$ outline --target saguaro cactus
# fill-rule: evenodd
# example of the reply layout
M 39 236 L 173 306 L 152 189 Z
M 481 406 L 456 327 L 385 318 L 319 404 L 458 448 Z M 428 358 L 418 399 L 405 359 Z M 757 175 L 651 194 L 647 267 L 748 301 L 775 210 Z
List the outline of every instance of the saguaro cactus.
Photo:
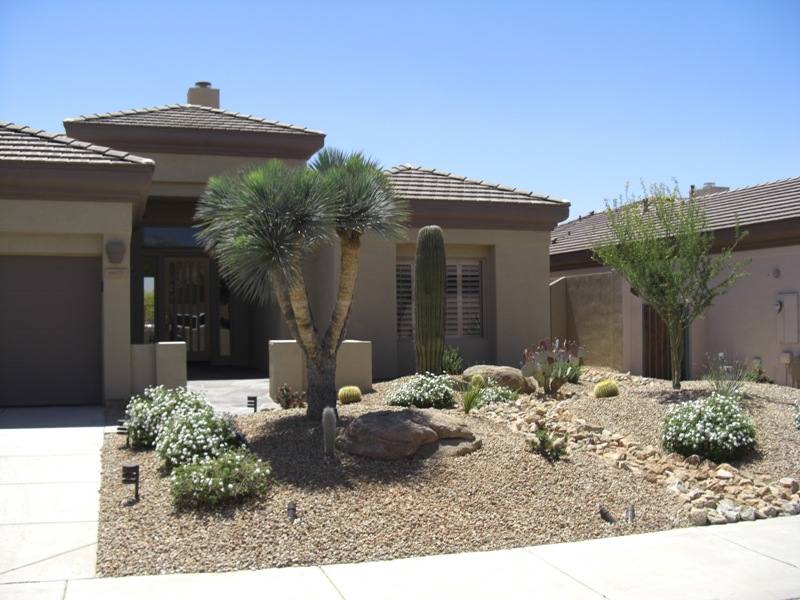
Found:
M 417 372 L 422 373 L 429 372 L 437 374 L 441 373 L 443 368 L 442 362 L 444 350 L 445 314 L 446 261 L 444 239 L 442 231 L 438 226 L 426 226 L 419 231 L 417 241 L 415 273 L 416 288 L 415 295 L 415 340 Z

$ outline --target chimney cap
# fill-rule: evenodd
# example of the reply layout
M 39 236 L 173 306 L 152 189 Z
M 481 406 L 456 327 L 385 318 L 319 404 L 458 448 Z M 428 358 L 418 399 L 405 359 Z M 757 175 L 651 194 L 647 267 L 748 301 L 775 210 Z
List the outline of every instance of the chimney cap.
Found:
M 711 188 L 715 187 L 715 182 L 711 181 L 713 182 L 704 182 L 703 187 L 706 188 Z
M 187 95 L 187 103 L 193 105 L 199 105 L 214 108 L 220 108 L 220 93 L 219 89 L 211 87 L 211 83 L 207 81 L 197 81 L 193 87 L 189 88 Z
M 203 88 L 210 88 L 211 86 L 211 82 L 207 81 L 197 81 L 195 84 L 196 87 Z

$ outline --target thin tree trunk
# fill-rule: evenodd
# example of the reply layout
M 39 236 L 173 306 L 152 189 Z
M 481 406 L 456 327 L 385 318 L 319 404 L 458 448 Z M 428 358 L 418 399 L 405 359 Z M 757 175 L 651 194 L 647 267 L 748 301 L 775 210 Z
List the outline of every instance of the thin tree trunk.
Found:
M 357 234 L 350 235 L 340 234 L 340 271 L 336 304 L 332 312 L 330 323 L 323 344 L 323 351 L 335 355 L 343 339 L 352 304 L 359 264 L 360 238 Z
M 289 330 L 290 335 L 299 343 L 299 333 L 292 308 L 287 283 L 282 280 L 274 285 L 275 296 L 280 309 Z
M 336 356 L 325 353 L 320 353 L 316 360 L 308 360 L 307 367 L 307 373 L 308 385 L 306 397 L 307 405 L 307 418 L 316 421 L 321 420 L 323 410 L 327 405 L 336 409 L 336 391 L 335 386 Z
M 301 268 L 290 283 L 289 281 L 288 293 L 297 329 L 297 340 L 311 362 L 317 359 L 320 353 L 319 338 L 311 311 L 304 278 Z
M 672 387 L 677 390 L 681 388 L 681 370 L 683 355 L 683 329 L 680 323 L 676 325 L 670 324 L 669 328 L 672 374 Z

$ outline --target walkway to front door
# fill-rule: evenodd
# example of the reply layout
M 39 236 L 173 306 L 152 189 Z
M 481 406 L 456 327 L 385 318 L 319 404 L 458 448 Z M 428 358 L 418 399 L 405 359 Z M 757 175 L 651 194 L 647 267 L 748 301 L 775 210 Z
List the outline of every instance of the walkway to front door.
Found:
M 43 407 L 39 408 L 0 408 L 0 583 L 60 580 L 95 576 L 100 477 L 100 453 L 103 441 L 103 413 L 101 407 Z
M 281 408 L 269 398 L 269 379 L 264 377 L 258 370 L 233 367 L 205 367 L 198 365 L 189 365 L 189 380 L 187 384 L 188 389 L 202 394 L 217 411 L 238 415 L 252 412 L 252 408 L 247 408 L 247 396 L 257 396 L 258 410 Z

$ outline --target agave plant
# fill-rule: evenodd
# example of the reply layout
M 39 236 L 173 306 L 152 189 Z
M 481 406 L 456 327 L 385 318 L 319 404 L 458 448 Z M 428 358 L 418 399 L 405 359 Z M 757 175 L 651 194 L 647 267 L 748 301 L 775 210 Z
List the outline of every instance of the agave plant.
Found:
M 527 377 L 533 377 L 545 393 L 549 395 L 555 394 L 566 382 L 578 376 L 580 372 L 580 361 L 584 354 L 584 350 L 575 342 L 568 341 L 544 339 L 535 346 L 525 349 L 523 355 L 522 374 Z

